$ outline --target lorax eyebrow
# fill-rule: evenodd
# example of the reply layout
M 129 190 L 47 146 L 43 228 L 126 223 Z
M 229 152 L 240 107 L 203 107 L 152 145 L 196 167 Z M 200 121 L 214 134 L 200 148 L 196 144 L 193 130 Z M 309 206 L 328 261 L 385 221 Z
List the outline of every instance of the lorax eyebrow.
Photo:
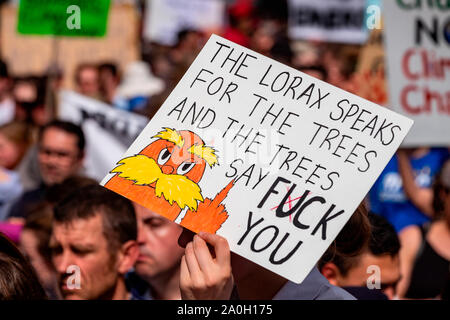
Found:
M 160 138 L 164 140 L 166 140 L 173 143 L 179 147 L 182 148 L 184 144 L 184 140 L 182 136 L 174 129 L 169 128 L 165 127 L 164 130 L 153 136 L 152 138 Z
M 218 163 L 218 158 L 216 154 L 215 153 L 215 149 L 211 147 L 203 145 L 200 145 L 194 144 L 187 150 L 190 152 L 205 160 L 209 165 L 211 167 Z

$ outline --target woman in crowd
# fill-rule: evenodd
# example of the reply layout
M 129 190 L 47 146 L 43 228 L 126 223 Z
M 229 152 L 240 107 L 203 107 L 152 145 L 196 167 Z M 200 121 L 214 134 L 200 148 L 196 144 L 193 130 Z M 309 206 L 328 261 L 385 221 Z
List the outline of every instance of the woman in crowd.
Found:
M 47 299 L 44 291 L 32 267 L 16 247 L 7 237 L 0 233 L 0 300 L 38 300 Z
M 19 174 L 15 171 L 20 163 L 31 142 L 28 126 L 24 123 L 20 122 L 11 122 L 0 126 L 0 221 L 5 219 L 5 217 L 11 204 L 22 192 L 22 186 L 20 181 Z
M 408 245 L 403 248 L 403 258 L 402 262 L 404 271 L 402 280 L 399 284 L 398 292 L 400 297 L 416 299 L 429 299 L 440 298 L 444 295 L 445 285 L 449 278 L 450 262 L 450 160 L 447 160 L 443 166 L 435 181 L 433 189 L 433 198 L 429 200 L 434 212 L 433 221 L 421 227 L 417 226 L 410 227 L 409 231 L 410 235 Z

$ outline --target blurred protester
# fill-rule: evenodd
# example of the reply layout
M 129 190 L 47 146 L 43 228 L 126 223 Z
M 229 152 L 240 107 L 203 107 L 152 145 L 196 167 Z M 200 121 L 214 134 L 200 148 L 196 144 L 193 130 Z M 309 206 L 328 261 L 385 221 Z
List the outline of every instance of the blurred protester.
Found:
M 180 264 L 184 251 L 178 244 L 177 240 L 182 231 L 182 227 L 175 223 L 153 212 L 146 208 L 134 203 L 138 224 L 138 241 L 140 253 L 134 268 L 136 270 L 127 275 L 127 281 L 134 299 L 145 300 L 172 300 L 181 299 L 179 283 L 180 275 Z
M 16 105 L 16 113 L 15 117 L 17 120 L 24 121 L 36 127 L 37 128 L 45 124 L 51 118 L 45 107 L 46 84 L 44 77 L 32 76 L 27 76 L 25 77 L 17 78 L 14 83 L 13 90 L 13 95 Z
M 99 185 L 85 186 L 69 195 L 54 208 L 53 227 L 50 243 L 53 264 L 58 274 L 59 286 L 64 299 L 111 300 L 121 300 L 130 299 L 131 295 L 126 288 L 125 275 L 134 265 L 139 254 L 139 248 L 137 242 L 137 224 L 134 208 L 130 201 L 119 195 Z
M 44 201 L 40 202 L 27 216 L 23 227 L 20 233 L 20 247 L 22 251 L 28 259 L 36 272 L 40 282 L 45 290 L 48 297 L 53 300 L 62 298 L 59 291 L 56 271 L 52 263 L 51 256 L 51 251 L 49 247 L 49 242 L 52 231 L 52 227 L 53 209 L 56 204 L 61 201 L 73 192 L 83 187 L 98 184 L 95 180 L 85 177 L 74 176 L 68 178 L 61 183 L 50 186 L 46 193 Z
M 14 244 L 0 232 L 0 300 L 42 300 L 47 298 L 43 289 L 39 282 L 37 277 L 32 267 Z
M 53 300 L 60 299 L 56 274 L 51 261 L 51 252 L 49 247 L 49 243 L 52 227 L 52 218 L 53 214 L 51 205 L 47 203 L 43 203 L 29 213 L 24 226 L 20 234 L 20 248 L 29 261 L 36 272 L 37 276 L 49 299 Z
M 420 227 L 431 220 L 433 215 L 432 200 L 433 196 L 432 189 L 433 179 L 449 155 L 448 150 L 443 148 L 421 148 L 399 150 L 390 161 L 376 181 L 369 193 L 370 205 L 372 211 L 385 217 L 395 228 L 400 240 L 401 245 L 400 256 L 402 280 L 398 283 L 398 293 L 401 298 L 406 290 L 404 282 L 409 275 L 410 271 L 408 267 L 409 251 L 415 251 L 414 244 L 417 238 L 417 233 Z
M 7 64 L 4 61 L 0 60 L 0 125 L 10 122 L 14 119 L 15 115 L 15 105 L 10 92 L 12 84 L 9 76 Z
M 145 61 L 135 61 L 128 65 L 121 83 L 118 88 L 118 95 L 127 99 L 127 105 L 126 110 L 133 111 L 142 110 L 147 105 L 148 101 L 152 96 L 162 92 L 166 86 L 163 81 L 152 74 L 150 67 Z
M 312 43 L 300 41 L 296 41 L 292 43 L 293 49 L 295 53 L 293 55 L 291 64 L 292 64 L 294 68 L 302 68 L 321 64 L 319 48 L 317 44 Z
M 116 64 L 109 62 L 103 63 L 98 66 L 99 76 L 99 84 L 100 92 L 102 96 L 104 101 L 109 104 L 120 109 L 127 109 L 127 102 L 125 98 L 118 95 L 117 91 L 120 81 L 120 77 L 118 69 Z
M 415 148 L 417 149 L 399 150 L 397 153 L 389 162 L 375 183 L 370 192 L 370 203 L 372 211 L 385 217 L 395 228 L 403 245 L 402 237 L 405 228 L 412 225 L 420 226 L 429 221 L 432 215 L 432 190 L 431 188 L 434 177 L 441 167 L 444 162 L 449 155 L 447 149 L 435 148 Z
M 301 284 L 296 284 L 236 254 L 231 254 L 226 239 L 218 235 L 201 232 L 194 236 L 193 241 L 189 242 L 189 231 L 184 230 L 179 239 L 180 245 L 186 245 L 185 254 L 182 259 L 180 274 L 180 286 L 182 299 L 229 299 L 232 294 L 233 284 L 235 282 L 239 298 L 246 300 L 255 299 L 264 300 L 271 299 L 278 300 L 355 299 L 349 293 L 341 288 L 331 285 L 315 266 Z M 365 206 L 361 203 L 330 247 L 338 253 L 344 256 L 357 256 L 366 245 L 370 234 L 370 227 Z M 208 244 L 214 249 L 211 254 Z
M 400 267 L 399 258 L 400 242 L 393 226 L 384 218 L 370 212 L 368 216 L 371 226 L 371 235 L 367 246 L 360 255 L 352 257 L 343 257 L 329 249 L 319 261 L 319 268 L 321 272 L 328 280 L 331 284 L 342 287 L 348 291 L 358 299 L 393 299 L 395 295 L 396 286 L 400 278 Z M 385 296 L 379 294 L 376 289 L 380 289 Z M 369 281 L 375 288 L 368 288 Z M 380 279 L 371 279 L 379 275 Z
M 410 226 L 408 229 L 409 234 L 408 243 L 402 250 L 402 260 L 403 278 L 398 287 L 400 297 L 415 299 L 427 299 L 442 298 L 445 294 L 444 290 L 448 290 L 448 281 L 450 278 L 450 160 L 447 160 L 443 166 L 435 181 L 433 188 L 433 192 L 432 205 L 434 213 L 432 222 L 423 226 Z
M 228 25 L 224 32 L 223 37 L 231 41 L 246 47 L 249 47 L 250 43 L 250 35 L 254 28 L 254 19 L 252 15 L 254 8 L 252 0 L 238 0 L 228 7 Z
M 259 25 L 254 32 L 251 38 L 250 43 L 250 49 L 255 51 L 268 57 L 271 57 L 271 50 L 275 43 L 275 27 L 269 22 L 264 22 Z
M 352 75 L 355 72 L 358 55 L 358 48 L 350 45 L 344 45 L 328 44 L 325 46 L 322 45 L 321 63 L 326 70 L 327 74 L 326 82 L 344 90 L 348 91 L 354 87 L 352 83 Z
M 171 49 L 170 54 L 170 58 L 172 63 L 176 66 L 184 66 L 185 70 L 190 66 L 202 48 L 205 43 L 203 36 L 200 32 L 193 30 L 188 29 L 184 29 L 179 32 L 177 36 L 177 42 L 175 46 Z
M 7 123 L 0 126 L 0 167 L 7 169 L 12 170 L 16 169 L 26 152 L 31 143 L 32 139 L 30 130 L 26 123 L 17 121 Z
M 75 73 L 75 83 L 77 87 L 77 91 L 81 94 L 92 98 L 100 100 L 101 96 L 100 97 L 99 78 L 99 72 L 97 66 L 93 64 L 88 63 L 84 63 L 77 66 Z
M 5 219 L 10 209 L 10 207 L 21 194 L 23 190 L 19 175 L 19 174 L 13 170 L 16 169 L 24 155 L 31 141 L 28 127 L 25 123 L 19 122 L 12 122 L 0 126 L 0 221 Z
M 12 207 L 9 214 L 9 218 L 17 218 L 22 219 L 26 217 L 28 212 L 32 207 L 44 199 L 47 190 L 49 186 L 60 183 L 69 177 L 77 174 L 82 166 L 84 156 L 85 138 L 81 128 L 73 123 L 55 120 L 41 128 L 38 139 L 38 163 L 43 182 L 38 188 L 25 192 Z

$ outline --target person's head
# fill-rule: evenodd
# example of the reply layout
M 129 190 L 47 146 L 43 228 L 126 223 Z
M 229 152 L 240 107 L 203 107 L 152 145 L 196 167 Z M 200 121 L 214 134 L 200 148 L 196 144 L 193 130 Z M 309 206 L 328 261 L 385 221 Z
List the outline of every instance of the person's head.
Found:
M 39 126 L 43 125 L 47 121 L 49 116 L 45 108 L 46 84 L 45 78 L 31 75 L 17 78 L 15 79 L 12 92 L 16 107 L 16 118 Z
M 76 174 L 79 169 L 81 168 L 84 156 L 85 138 L 82 129 L 77 125 L 70 122 L 55 120 L 42 127 L 39 133 L 38 142 L 39 151 L 38 154 L 39 169 L 43 180 L 46 185 L 51 185 L 63 182 L 67 178 Z
M 201 33 L 195 30 L 189 29 L 184 29 L 180 31 L 179 31 L 177 35 L 177 42 L 176 47 L 185 51 L 189 53 L 198 51 L 198 50 L 201 45 L 201 40 L 202 38 Z
M 0 167 L 8 169 L 13 169 L 19 164 L 31 142 L 31 136 L 29 127 L 24 123 L 15 121 L 0 126 Z
M 94 97 L 98 95 L 99 91 L 99 74 L 97 66 L 93 64 L 89 64 L 80 64 L 77 68 L 75 72 L 75 84 L 76 82 L 78 92 L 84 95 Z
M 363 252 L 355 256 L 346 256 L 330 250 L 322 257 L 319 263 L 320 272 L 328 279 L 331 284 L 343 287 L 366 287 L 368 282 L 372 283 L 379 282 L 379 287 L 386 296 L 391 300 L 395 295 L 395 288 L 400 278 L 400 269 L 399 258 L 400 242 L 393 226 L 384 218 L 373 213 L 369 213 L 369 217 L 371 228 L 371 235 L 368 243 Z
M 38 300 L 47 299 L 46 295 L 32 267 L 18 249 L 7 237 L 0 233 L 0 300 Z
M 138 241 L 140 253 L 135 266 L 136 273 L 143 279 L 151 285 L 153 281 L 157 281 L 160 279 L 170 279 L 170 277 L 178 274 L 181 259 L 184 253 L 184 249 L 179 246 L 177 240 L 182 230 L 181 226 L 155 213 L 148 209 L 134 203 L 138 222 Z
M 64 299 L 112 299 L 120 297 L 125 291 L 124 276 L 134 264 L 139 254 L 137 242 L 137 225 L 135 213 L 133 206 L 129 200 L 99 185 L 93 185 L 84 187 L 76 191 L 57 204 L 54 210 L 52 235 L 50 241 L 50 247 L 52 251 L 52 260 L 59 277 L 59 285 Z M 79 275 L 79 289 L 76 285 L 76 279 Z M 71 274 L 75 269 L 75 274 Z
M 445 219 L 450 227 L 450 159 L 445 162 L 435 180 L 433 187 L 433 207 L 435 216 L 433 217 L 436 219 Z
M 101 93 L 108 99 L 109 94 L 116 89 L 120 82 L 120 78 L 118 69 L 115 63 L 103 63 L 98 66 L 99 78 L 99 84 Z
M 25 224 L 20 235 L 20 248 L 31 264 L 36 272 L 40 282 L 46 291 L 48 295 L 55 295 L 56 289 L 56 275 L 51 260 L 51 252 L 49 248 L 49 242 L 51 234 L 53 212 L 51 206 L 45 203 L 42 203 L 28 214 Z

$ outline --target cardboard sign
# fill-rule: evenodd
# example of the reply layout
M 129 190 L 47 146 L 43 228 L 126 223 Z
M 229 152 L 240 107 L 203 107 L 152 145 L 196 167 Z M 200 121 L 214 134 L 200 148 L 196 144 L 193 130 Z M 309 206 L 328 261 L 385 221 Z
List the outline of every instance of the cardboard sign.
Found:
M 291 39 L 346 43 L 364 43 L 367 38 L 367 30 L 364 23 L 365 11 L 365 0 L 329 0 L 321 1 L 299 0 L 288 0 L 289 10 L 289 25 L 288 32 Z
M 225 18 L 225 1 L 219 0 L 147 0 L 147 8 L 143 34 L 146 39 L 165 45 L 175 45 L 177 41 L 178 32 L 184 29 L 190 29 L 203 31 L 207 30 L 212 31 L 220 30 L 223 26 Z
M 203 231 L 220 234 L 228 240 L 231 250 L 297 283 L 303 280 L 356 209 L 411 127 L 412 121 L 387 109 L 351 94 L 217 36 L 213 35 L 155 116 L 102 182 L 104 186 L 196 232 Z
M 383 1 L 383 10 L 385 26 L 384 34 L 387 59 L 387 70 L 390 98 L 390 104 L 395 111 L 412 118 L 415 122 L 414 127 L 404 142 L 404 146 L 450 146 L 450 19 L 450 3 L 443 1 L 426 1 L 422 2 L 406 1 Z
M 69 36 L 105 36 L 109 8 L 110 4 L 110 0 L 98 0 L 94 1 L 88 0 L 45 0 L 41 1 L 37 0 L 20 0 L 18 24 L 17 29 L 20 34 L 46 35 Z
M 138 39 L 138 26 L 139 18 L 136 8 L 129 4 L 112 4 L 110 9 L 106 35 L 102 37 L 71 37 L 33 36 L 18 34 L 17 29 L 18 8 L 13 5 L 4 4 L 0 8 L 1 15 L 0 24 L 1 45 L 0 49 L 2 57 L 7 63 L 11 73 L 17 76 L 46 73 L 50 64 L 56 61 L 64 73 L 64 88 L 74 88 L 74 74 L 78 64 L 87 62 L 98 63 L 109 61 L 116 62 L 120 70 L 125 70 L 128 64 L 139 59 L 140 55 Z M 55 50 L 51 49 L 57 47 L 57 54 L 55 58 Z
M 70 121 L 81 126 L 86 138 L 86 154 L 84 162 L 87 175 L 99 181 L 107 174 L 112 166 L 117 162 L 117 158 L 121 157 L 128 147 L 136 138 L 148 122 L 147 118 L 143 116 L 129 112 L 117 109 L 109 105 L 99 101 L 76 93 L 71 91 L 62 91 L 60 94 L 58 117 L 63 120 Z

